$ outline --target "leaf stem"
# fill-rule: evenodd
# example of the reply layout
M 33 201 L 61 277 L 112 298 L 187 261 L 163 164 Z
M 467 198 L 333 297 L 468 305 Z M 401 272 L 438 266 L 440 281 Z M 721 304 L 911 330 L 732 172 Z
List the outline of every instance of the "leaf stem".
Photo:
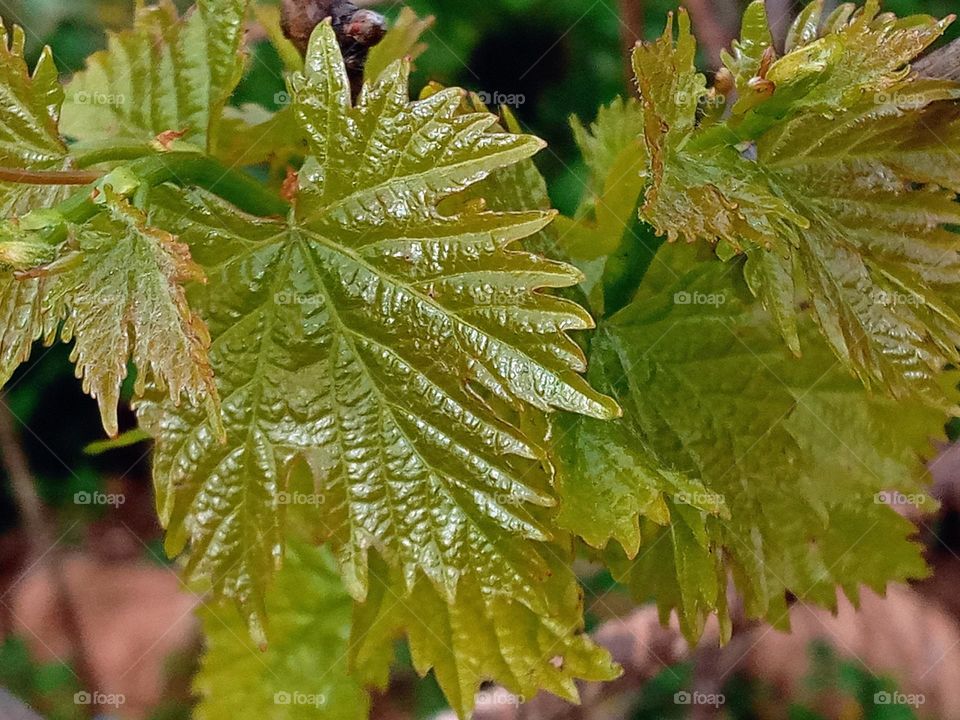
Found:
M 110 143 L 106 144 L 88 144 L 76 145 L 71 148 L 71 155 L 74 161 L 74 165 L 79 168 L 87 168 L 91 166 L 106 162 L 125 161 L 138 159 L 157 153 L 157 149 L 148 144 L 141 143 L 123 144 Z
M 198 153 L 186 152 L 173 152 L 141 158 L 127 166 L 139 178 L 151 187 L 169 182 L 182 186 L 196 186 L 212 192 L 250 214 L 263 217 L 286 215 L 290 209 L 290 204 L 250 176 L 243 172 L 227 168 L 212 158 Z
M 196 186 L 212 192 L 250 214 L 262 217 L 283 216 L 290 210 L 290 204 L 245 173 L 225 167 L 214 159 L 202 154 L 190 152 L 172 152 L 141 157 L 123 167 L 141 182 L 141 186 L 154 187 L 168 182 L 183 186 Z M 83 223 L 95 217 L 103 208 L 94 200 L 104 179 L 98 175 L 98 181 L 60 203 L 53 210 L 68 223 Z M 55 245 L 66 238 L 66 222 L 47 229 L 41 236 L 43 241 Z

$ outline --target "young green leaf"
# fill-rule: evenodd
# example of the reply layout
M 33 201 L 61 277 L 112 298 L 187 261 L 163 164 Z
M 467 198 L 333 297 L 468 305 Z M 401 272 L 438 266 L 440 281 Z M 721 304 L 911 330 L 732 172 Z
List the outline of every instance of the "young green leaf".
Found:
M 242 47 L 247 0 L 200 0 L 187 16 L 180 18 L 171 0 L 162 0 L 157 6 L 139 6 L 134 29 L 110 36 L 107 50 L 91 55 L 85 70 L 76 74 L 67 85 L 62 127 L 64 133 L 80 141 L 113 141 L 122 140 L 148 142 L 161 133 L 185 131 L 185 139 L 212 152 L 218 145 L 223 111 L 243 72 L 244 58 Z
M 5 318 L 0 330 L 0 386 L 6 385 L 16 368 L 30 357 L 33 343 L 41 338 L 49 345 L 56 337 L 59 324 L 58 313 L 52 300 L 52 292 L 56 286 L 55 279 L 40 277 L 18 279 L 11 271 L 0 269 L 0 317 Z
M 559 231 L 564 237 L 564 243 L 572 257 L 584 260 L 593 260 L 616 251 L 625 232 L 629 229 L 637 209 L 637 200 L 647 183 L 648 160 L 646 148 L 642 141 L 643 117 L 639 104 L 634 100 L 624 101 L 619 99 L 601 109 L 596 120 L 588 130 L 576 118 L 572 122 L 574 136 L 588 166 L 592 180 L 591 192 L 582 204 L 574 221 L 558 218 Z
M 595 527 L 573 529 L 601 548 L 608 537 L 618 540 L 626 552 L 610 549 L 614 570 L 644 598 L 654 593 L 664 613 L 676 608 L 688 635 L 697 636 L 708 613 L 724 610 L 727 572 L 732 572 L 750 615 L 782 623 L 786 593 L 833 608 L 837 585 L 854 599 L 861 584 L 882 591 L 887 582 L 926 574 L 919 547 L 909 541 L 914 528 L 883 501 L 931 503 L 924 495 L 921 457 L 930 451 L 930 439 L 942 436 L 942 413 L 871 394 L 845 372 L 804 315 L 798 327 L 806 350 L 803 360 L 793 358 L 778 338 L 770 319 L 736 276 L 735 268 L 695 260 L 691 247 L 665 246 L 648 272 L 635 302 L 602 324 L 592 344 L 591 380 L 618 398 L 626 413 L 613 430 L 614 443 L 594 443 L 592 453 L 569 467 L 561 501 L 581 511 L 577 519 L 596 517 Z M 640 521 L 638 550 L 635 531 L 611 519 L 601 507 L 635 485 L 635 496 L 650 498 L 664 483 L 649 467 L 687 475 L 689 485 L 664 494 L 668 511 L 652 502 Z M 598 509 L 589 509 L 581 483 L 590 487 Z M 588 444 L 600 431 L 585 420 Z
M 25 38 L 22 28 L 15 26 L 9 36 L 6 28 L 0 22 L 0 86 L 4 94 L 4 101 L 0 109 L 0 166 L 8 170 L 61 170 L 67 167 L 67 149 L 59 134 L 58 121 L 63 101 L 63 92 L 56 67 L 49 48 L 44 48 L 32 74 L 23 57 Z M 0 181 L 0 217 L 5 218 L 56 203 L 64 194 L 62 188 L 48 185 L 42 186 Z
M 368 593 L 367 551 L 375 547 L 412 587 L 422 573 L 448 601 L 455 597 L 460 577 L 469 570 L 488 590 L 521 587 L 544 573 L 534 542 L 550 537 L 540 508 L 553 502 L 539 438 L 530 438 L 493 412 L 483 396 L 512 405 L 613 417 L 618 407 L 583 381 L 584 357 L 565 331 L 589 327 L 592 321 L 577 305 L 536 292 L 540 288 L 570 286 L 580 277 L 573 268 L 508 248 L 548 224 L 552 215 L 541 211 L 493 212 L 474 202 L 443 213 L 443 200 L 536 153 L 542 144 L 534 138 L 491 131 L 492 115 L 459 113 L 460 91 L 451 88 L 419 102 L 408 101 L 407 63 L 396 63 L 351 106 L 349 85 L 333 30 L 325 23 L 315 33 L 303 74 L 292 81 L 297 115 L 310 140 L 311 156 L 301 171 L 295 212 L 286 220 L 255 219 L 209 196 L 175 194 L 153 220 L 183 238 L 209 277 L 208 286 L 195 288 L 190 301 L 209 322 L 213 338 L 211 357 L 223 403 L 228 442 L 219 444 L 200 413 L 151 400 L 140 407 L 141 420 L 158 438 L 154 475 L 171 552 L 191 542 L 190 574 L 240 602 L 255 634 L 261 632 L 264 588 L 282 546 L 278 502 L 291 462 L 302 456 L 311 464 L 324 499 L 316 514 L 316 528 L 332 538 L 349 592 L 361 600 Z
M 493 679 L 521 698 L 531 698 L 542 689 L 575 703 L 579 698 L 574 678 L 600 681 L 613 679 L 620 673 L 605 651 L 594 644 L 583 632 L 582 603 L 576 580 L 569 567 L 572 554 L 553 544 L 545 547 L 548 571 L 540 580 L 545 601 L 532 607 L 518 593 L 486 587 L 486 581 L 468 572 L 462 578 L 455 603 L 448 602 L 426 578 L 419 578 L 411 592 L 401 574 L 386 567 L 382 561 L 372 563 L 371 576 L 373 580 L 367 602 L 358 606 L 351 643 L 353 660 L 359 674 L 373 684 L 383 684 L 387 679 L 391 654 L 382 653 L 402 630 L 407 634 L 415 668 L 424 676 L 431 668 L 451 705 L 462 717 L 469 717 L 482 682 Z
M 76 244 L 48 268 L 33 269 L 52 261 L 59 251 L 55 246 L 29 243 L 33 232 L 56 217 L 43 211 L 64 198 L 70 190 L 53 184 L 0 184 L 0 205 L 5 216 L 22 215 L 4 227 L 3 257 L 12 265 L 12 250 L 45 247 L 52 257 L 35 256 L 21 268 L 32 272 L 17 277 L 9 270 L 0 271 L 0 311 L 4 320 L 0 333 L 0 382 L 5 383 L 18 365 L 29 357 L 33 341 L 53 342 L 62 319 L 64 340 L 76 339 L 73 355 L 86 390 L 98 399 L 105 428 L 112 435 L 118 432 L 116 412 L 120 387 L 131 357 L 140 369 L 139 386 L 151 377 L 177 401 L 183 394 L 193 402 L 206 401 L 216 418 L 216 395 L 206 354 L 207 334 L 203 322 L 188 310 L 180 283 L 198 278 L 185 247 L 166 235 L 146 227 L 140 215 L 115 197 L 105 201 L 108 212 L 91 224 L 76 228 Z M 23 59 L 24 32 L 15 28 L 10 46 L 5 31 L 0 42 L 0 84 L 9 100 L 0 111 L 0 166 L 37 172 L 68 169 L 70 162 L 58 128 L 63 93 L 49 49 L 44 50 L 31 76 Z
M 210 340 L 206 325 L 187 305 L 184 283 L 205 281 L 203 271 L 191 260 L 188 248 L 167 233 L 147 226 L 144 215 L 106 188 L 105 212 L 86 225 L 77 227 L 71 249 L 49 269 L 55 288 L 50 292 L 65 322 L 60 333 L 64 342 L 75 341 L 71 355 L 85 391 L 98 400 L 104 427 L 112 437 L 118 433 L 117 412 L 121 385 L 127 374 L 128 359 L 138 368 L 136 392 L 141 395 L 148 381 L 167 392 L 176 406 L 185 395 L 194 406 L 204 405 L 219 434 L 219 405 L 207 353 Z
M 944 226 L 960 222 L 954 196 L 960 185 L 960 86 L 911 77 L 907 64 L 942 33 L 947 22 L 923 17 L 900 19 L 880 13 L 874 0 L 855 13 L 849 8 L 830 20 L 822 37 L 812 33 L 819 20 L 816 6 L 804 12 L 792 34 L 791 52 L 777 60 L 770 47 L 762 2 L 753 4 L 744 23 L 744 39 L 726 59 L 740 96 L 724 122 L 697 125 L 698 107 L 707 98 L 704 79 L 694 70 L 692 37 L 685 14 L 680 17 L 679 39 L 674 44 L 671 27 L 658 42 L 637 49 L 634 58 L 646 116 L 645 140 L 651 159 L 651 181 L 641 211 L 641 216 L 665 235 L 718 242 L 722 256 L 743 250 L 750 257 L 745 269 L 750 288 L 769 307 L 792 351 L 800 353 L 797 308 L 808 297 L 820 329 L 837 356 L 868 384 L 887 388 L 898 397 L 919 397 L 942 406 L 946 401 L 936 377 L 945 365 L 959 361 L 960 323 L 957 301 L 960 239 Z
M 348 673 L 348 664 L 352 601 L 341 585 L 334 561 L 327 552 L 301 543 L 291 543 L 287 549 L 283 568 L 278 575 L 268 601 L 272 634 L 271 643 L 266 652 L 251 641 L 244 621 L 232 604 L 207 606 L 201 610 L 206 644 L 201 668 L 194 681 L 194 689 L 202 699 L 194 712 L 197 720 L 259 720 L 281 716 L 290 720 L 363 720 L 368 717 L 369 697 L 360 683 Z

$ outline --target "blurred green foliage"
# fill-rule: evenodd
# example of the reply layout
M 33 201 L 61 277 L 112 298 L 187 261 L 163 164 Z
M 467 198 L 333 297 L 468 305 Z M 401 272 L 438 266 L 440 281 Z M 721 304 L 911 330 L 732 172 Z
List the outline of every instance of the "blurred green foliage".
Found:
M 725 720 L 752 720 L 759 717 L 780 717 L 785 704 L 788 720 L 827 720 L 816 708 L 830 707 L 830 717 L 856 718 L 860 720 L 916 720 L 917 716 L 914 707 L 902 701 L 908 698 L 891 679 L 873 675 L 858 661 L 840 658 L 832 647 L 822 642 L 812 642 L 809 648 L 809 672 L 797 697 L 785 701 L 774 687 L 755 678 L 739 673 L 732 675 L 718 694 L 718 705 Z M 684 663 L 665 668 L 645 685 L 632 709 L 632 720 L 680 720 L 689 716 L 691 708 L 683 700 L 691 696 L 691 688 L 695 686 L 695 669 L 693 663 Z M 770 713 L 773 708 L 780 709 L 775 713 Z
M 50 720 L 81 720 L 85 714 L 84 707 L 74 702 L 75 693 L 80 692 L 80 686 L 75 675 L 68 665 L 61 663 L 39 663 L 31 659 L 24 641 L 16 637 L 8 637 L 0 643 L 0 685 L 27 703 Z

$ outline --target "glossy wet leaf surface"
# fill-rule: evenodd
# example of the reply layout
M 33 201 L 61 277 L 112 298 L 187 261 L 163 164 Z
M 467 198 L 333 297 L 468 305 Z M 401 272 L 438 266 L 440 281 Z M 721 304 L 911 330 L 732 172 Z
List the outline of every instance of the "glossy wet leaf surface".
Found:
M 574 304 L 537 291 L 576 283 L 576 269 L 508 247 L 546 226 L 552 215 L 539 210 L 495 211 L 451 197 L 539 150 L 538 140 L 492 130 L 493 116 L 460 113 L 461 93 L 451 89 L 412 104 L 408 99 L 406 65 L 397 63 L 351 109 L 349 89 L 332 31 L 325 25 L 317 32 L 304 74 L 293 81 L 297 115 L 309 136 L 312 155 L 301 172 L 295 212 L 287 219 L 254 219 L 209 196 L 169 194 L 169 211 L 155 213 L 154 220 L 186 242 L 209 279 L 189 296 L 213 333 L 211 356 L 223 405 L 227 444 L 219 444 L 202 414 L 151 401 L 141 407 L 141 420 L 159 438 L 154 472 L 171 552 L 190 542 L 189 575 L 238 600 L 255 634 L 261 633 L 264 591 L 282 547 L 281 497 L 293 462 L 303 458 L 314 471 L 315 531 L 332 541 L 349 592 L 362 602 L 372 584 L 366 554 L 375 548 L 410 593 L 420 583 L 451 604 L 465 592 L 510 596 L 531 609 L 548 602 L 539 584 L 549 574 L 549 507 L 555 503 L 542 439 L 507 419 L 515 411 L 567 410 L 604 418 L 616 414 L 617 406 L 580 378 L 584 357 L 565 332 L 591 325 L 590 317 Z

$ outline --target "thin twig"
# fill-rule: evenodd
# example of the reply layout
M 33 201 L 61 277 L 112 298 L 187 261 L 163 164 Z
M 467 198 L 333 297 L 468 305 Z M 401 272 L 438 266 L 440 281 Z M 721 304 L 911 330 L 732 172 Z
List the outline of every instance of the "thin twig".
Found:
M 774 44 L 780 54 L 783 52 L 787 35 L 793 20 L 795 3 L 794 0 L 766 0 L 766 6 L 771 32 L 774 40 Z
M 632 62 L 632 53 L 636 43 L 642 40 L 644 35 L 644 17 L 642 0 L 618 0 L 620 20 L 621 35 L 625 56 L 625 75 L 627 86 L 636 92 Z
M 920 76 L 930 78 L 960 81 L 960 39 L 932 52 L 913 64 L 913 68 Z
M 17 505 L 22 515 L 24 528 L 31 546 L 31 553 L 36 563 L 42 563 L 48 570 L 58 614 L 71 647 L 71 658 L 74 671 L 82 687 L 90 692 L 91 704 L 87 707 L 93 718 L 99 714 L 95 677 L 84 643 L 82 628 L 77 610 L 73 603 L 65 577 L 63 560 L 54 531 L 46 516 L 17 433 L 13 416 L 6 404 L 0 399 L 0 459 L 10 482 Z
M 711 68 L 717 68 L 720 63 L 720 52 L 727 47 L 734 38 L 733 26 L 729 24 L 729 9 L 726 4 L 715 0 L 683 0 L 683 4 L 690 13 L 694 32 L 703 48 Z

